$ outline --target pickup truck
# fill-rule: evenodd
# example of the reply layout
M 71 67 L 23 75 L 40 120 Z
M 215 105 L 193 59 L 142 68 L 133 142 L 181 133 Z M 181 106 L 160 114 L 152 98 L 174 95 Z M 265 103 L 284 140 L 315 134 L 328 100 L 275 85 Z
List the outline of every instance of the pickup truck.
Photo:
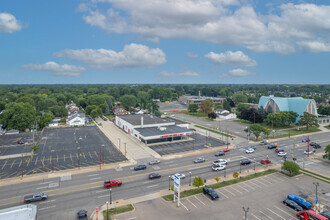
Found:
M 39 192 L 35 193 L 33 195 L 25 196 L 24 199 L 24 203 L 29 203 L 38 201 L 45 200 L 48 198 L 48 193 L 42 193 Z
M 108 188 L 116 186 L 120 186 L 122 185 L 122 181 L 118 180 L 108 180 L 104 181 L 104 187 L 107 188 Z

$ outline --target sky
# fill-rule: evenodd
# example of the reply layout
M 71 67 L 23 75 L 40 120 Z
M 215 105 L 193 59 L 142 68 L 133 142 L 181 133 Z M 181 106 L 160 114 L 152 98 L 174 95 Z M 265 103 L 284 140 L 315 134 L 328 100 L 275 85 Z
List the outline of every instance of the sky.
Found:
M 158 84 L 308 84 L 330 84 L 330 2 L 326 0 L 305 1 L 301 0 L 275 0 L 269 1 L 257 0 L 98 0 L 1 0 L 0 7 L 0 84 Z

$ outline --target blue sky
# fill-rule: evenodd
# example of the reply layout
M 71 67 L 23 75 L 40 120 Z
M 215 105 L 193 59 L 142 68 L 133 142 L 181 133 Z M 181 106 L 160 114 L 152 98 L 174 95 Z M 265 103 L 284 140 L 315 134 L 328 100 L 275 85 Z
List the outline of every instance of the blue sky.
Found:
M 111 83 L 226 83 L 243 84 L 247 83 L 266 84 L 280 83 L 301 84 L 330 84 L 330 5 L 328 1 L 293 1 L 275 0 L 271 1 L 229 0 L 49 0 L 1 0 L 0 11 L 0 84 L 4 84 Z

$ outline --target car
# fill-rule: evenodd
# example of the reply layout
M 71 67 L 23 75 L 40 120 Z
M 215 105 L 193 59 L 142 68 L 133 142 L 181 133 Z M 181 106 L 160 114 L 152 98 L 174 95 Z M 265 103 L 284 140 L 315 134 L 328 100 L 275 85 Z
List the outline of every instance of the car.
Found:
M 220 151 L 218 152 L 217 153 L 216 151 L 215 156 L 224 156 L 226 154 L 224 152 Z
M 102 123 L 97 124 L 100 126 L 102 126 Z
M 302 143 L 303 141 L 305 143 L 310 141 L 308 137 L 306 137 L 302 139 Z
M 278 156 L 282 156 L 281 157 L 288 155 L 287 154 L 286 152 L 280 152 L 279 151 Z
M 204 188 L 203 186 L 203 194 L 209 195 L 212 200 L 219 199 L 219 196 L 218 195 L 215 191 L 215 190 L 209 187 L 205 186 Z
M 227 165 L 228 161 L 224 159 L 219 159 L 215 161 L 212 163 L 215 164 Z
M 268 145 L 268 142 L 264 140 L 263 140 L 258 144 L 263 145 Z
M 48 193 L 43 193 L 37 192 L 32 195 L 29 195 L 24 197 L 24 203 L 28 203 L 26 204 L 33 202 L 46 200 L 48 197 Z
M 316 143 L 314 143 L 316 144 L 312 147 L 316 149 L 322 148 L 320 147 L 322 146 Z
M 149 164 L 150 165 L 159 164 L 160 162 L 160 160 L 158 159 L 154 159 L 150 161 Z
M 302 197 L 295 195 L 292 194 L 288 194 L 287 198 L 290 200 L 291 200 L 295 202 L 303 208 L 306 209 L 311 209 L 312 205 L 311 207 L 311 203 L 307 202 L 306 199 L 305 199 Z
M 21 140 L 19 140 L 18 139 L 17 144 L 23 144 L 25 143 Z
M 104 187 L 107 188 L 113 187 L 116 186 L 120 186 L 122 185 L 122 181 L 113 179 L 114 180 L 108 180 L 104 181 Z
M 81 219 L 87 219 L 87 211 L 85 210 L 79 210 L 77 213 L 78 218 Z
M 212 170 L 215 171 L 224 170 L 226 167 L 226 165 L 220 164 L 213 164 L 212 166 Z
M 220 152 L 224 152 L 225 153 L 231 151 L 228 149 L 223 149 L 221 150 L 220 151 Z
M 285 199 L 284 201 L 283 199 L 283 204 L 285 204 L 285 205 L 290 207 L 297 211 L 301 211 L 304 209 L 295 202 L 289 199 Z
M 161 175 L 158 173 L 152 173 L 150 174 L 149 175 L 149 179 L 152 179 L 161 178 Z
M 172 174 L 171 178 L 173 181 L 175 177 L 173 176 L 176 176 L 181 179 L 184 179 L 185 177 L 185 175 L 183 174 L 177 173 L 173 175 Z
M 148 167 L 144 164 L 141 164 L 134 167 L 134 169 L 135 171 L 140 170 L 144 170 Z
M 247 165 L 251 163 L 252 162 L 248 159 L 244 159 L 240 161 L 240 164 L 243 165 Z
M 246 154 L 253 153 L 255 150 L 251 148 L 249 148 L 244 152 L 248 153 Z
M 276 153 L 283 152 L 284 152 L 284 149 L 276 148 L 275 151 Z
M 202 157 L 198 157 L 200 158 L 196 158 L 194 161 L 194 163 L 200 163 L 205 162 L 205 159 Z
M 252 145 L 247 148 L 250 149 L 256 150 L 256 146 Z
M 318 143 L 312 142 L 310 142 L 309 144 L 310 146 L 314 146 Z
M 271 143 L 267 145 L 268 150 L 269 149 L 272 149 L 277 147 L 277 144 L 275 143 Z
M 272 162 L 268 159 L 263 159 L 259 162 L 262 164 L 268 164 Z
M 305 149 L 304 154 L 311 154 L 315 153 L 315 149 L 314 151 L 312 150 L 308 151 L 306 150 Z

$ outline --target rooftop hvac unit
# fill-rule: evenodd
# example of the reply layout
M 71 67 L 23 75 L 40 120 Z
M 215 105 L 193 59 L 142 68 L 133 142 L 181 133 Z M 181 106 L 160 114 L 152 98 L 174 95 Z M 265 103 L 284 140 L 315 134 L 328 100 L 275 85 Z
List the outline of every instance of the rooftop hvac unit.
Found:
M 166 129 L 166 127 L 159 127 L 160 132 L 161 131 L 165 131 Z

